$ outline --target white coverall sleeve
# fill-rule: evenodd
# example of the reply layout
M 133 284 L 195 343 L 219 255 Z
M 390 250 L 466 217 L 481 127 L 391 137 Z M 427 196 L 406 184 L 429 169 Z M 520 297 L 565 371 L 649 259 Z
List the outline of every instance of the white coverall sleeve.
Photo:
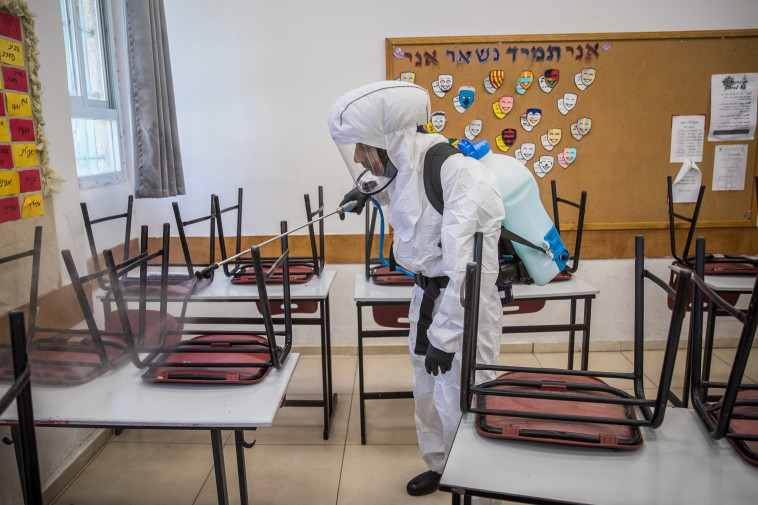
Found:
M 430 344 L 440 350 L 452 353 L 459 351 L 463 328 L 464 310 L 459 300 L 467 263 L 473 261 L 474 245 L 474 234 L 479 231 L 483 232 L 482 286 L 494 286 L 498 271 L 497 248 L 501 222 L 504 218 L 503 204 L 495 177 L 486 167 L 475 160 L 456 155 L 446 160 L 441 169 L 444 204 L 441 232 L 441 242 L 444 272 L 450 279 L 428 333 Z

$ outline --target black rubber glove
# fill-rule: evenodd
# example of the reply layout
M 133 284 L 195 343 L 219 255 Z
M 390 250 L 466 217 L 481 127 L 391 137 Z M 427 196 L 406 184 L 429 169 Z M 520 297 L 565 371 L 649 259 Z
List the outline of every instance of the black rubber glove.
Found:
M 370 195 L 363 194 L 358 188 L 354 188 L 344 195 L 343 199 L 339 205 L 340 207 L 345 204 L 352 201 L 356 201 L 357 203 L 356 207 L 352 211 L 359 215 L 360 215 L 366 203 L 370 199 Z M 344 221 L 345 213 L 340 214 L 340 219 Z
M 430 344 L 426 352 L 425 365 L 427 373 L 437 376 L 439 371 L 443 374 L 451 369 L 454 357 L 454 353 L 450 353 L 439 350 Z

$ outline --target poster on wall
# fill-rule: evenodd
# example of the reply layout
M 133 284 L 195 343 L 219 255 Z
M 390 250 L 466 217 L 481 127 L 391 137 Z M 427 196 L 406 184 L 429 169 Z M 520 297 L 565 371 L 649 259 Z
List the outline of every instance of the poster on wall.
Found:
M 464 138 L 472 142 L 486 140 L 493 152 L 513 156 L 533 172 L 536 177 L 542 178 L 555 169 L 570 173 L 582 165 L 582 152 L 592 144 L 593 119 L 589 111 L 594 99 L 594 90 L 603 85 L 601 55 L 607 59 L 612 44 L 588 40 L 532 43 L 441 43 L 431 40 L 412 46 L 394 45 L 389 56 L 394 73 L 387 77 L 416 84 L 429 90 L 432 109 L 427 131 L 444 135 L 454 144 Z
M 44 215 L 43 195 L 59 191 L 57 186 L 63 179 L 50 169 L 40 105 L 41 85 L 36 77 L 38 66 L 36 40 L 33 31 L 32 15 L 25 3 L 18 0 L 0 0 L 0 223 L 36 217 Z
M 711 120 L 708 141 L 753 140 L 758 119 L 758 73 L 737 73 L 735 74 L 719 74 L 711 76 Z

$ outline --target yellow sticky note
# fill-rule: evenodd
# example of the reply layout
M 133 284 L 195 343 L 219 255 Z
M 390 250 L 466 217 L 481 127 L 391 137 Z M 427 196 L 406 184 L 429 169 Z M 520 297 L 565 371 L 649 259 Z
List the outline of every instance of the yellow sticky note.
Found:
M 10 136 L 8 128 L 8 122 L 6 118 L 0 118 L 0 143 L 6 143 L 10 142 Z
M 6 64 L 10 64 L 18 66 L 24 66 L 23 46 L 18 42 L 13 42 L 2 39 L 0 39 L 0 62 Z
M 7 93 L 6 95 L 7 107 L 9 116 L 16 116 L 31 117 L 32 113 L 31 105 L 29 95 L 14 93 Z
M 25 198 L 22 210 L 22 218 L 27 218 L 32 217 L 39 216 L 44 214 L 44 210 L 42 196 L 41 194 L 32 194 L 34 195 L 29 195 Z
M 20 187 L 19 176 L 18 172 L 12 171 L 3 171 L 0 175 L 0 195 L 4 196 L 9 195 L 18 194 L 20 191 Z
M 12 145 L 14 161 L 16 167 L 25 167 L 38 165 L 37 150 L 36 152 L 35 144 L 31 143 L 25 144 L 14 144 Z

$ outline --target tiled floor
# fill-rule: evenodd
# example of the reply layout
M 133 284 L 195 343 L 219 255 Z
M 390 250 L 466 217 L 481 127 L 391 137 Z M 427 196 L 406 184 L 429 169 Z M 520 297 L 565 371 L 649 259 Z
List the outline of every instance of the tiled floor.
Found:
M 450 503 L 451 495 L 441 492 L 417 499 L 405 494 L 405 484 L 411 477 L 426 470 L 417 446 L 411 399 L 367 401 L 367 445 L 360 445 L 357 363 L 356 357 L 333 357 L 334 387 L 339 396 L 329 441 L 322 440 L 322 412 L 319 408 L 287 407 L 280 409 L 272 427 L 246 433 L 247 438 L 256 440 L 256 446 L 246 451 L 247 477 L 251 504 L 330 504 L 345 505 Z M 127 430 L 112 439 L 55 501 L 53 505 L 151 505 L 210 505 L 217 503 L 209 433 L 199 431 Z M 368 356 L 366 360 L 366 390 L 410 390 L 412 382 L 412 370 L 407 356 Z M 287 398 L 318 398 L 320 391 L 320 358 L 313 356 L 302 356 L 287 393 Z M 566 355 L 554 353 L 520 353 L 501 355 L 501 362 L 523 366 L 565 366 Z M 592 352 L 590 356 L 590 369 L 631 371 L 632 364 L 630 352 Z M 230 432 L 225 432 L 225 455 L 231 504 L 239 504 L 233 439 Z M 646 390 L 651 394 L 655 390 L 662 351 L 646 352 Z M 718 348 L 713 369 L 713 380 L 724 380 L 732 350 Z M 750 363 L 747 374 L 753 381 L 758 380 L 758 363 L 757 359 Z M 681 386 L 684 359 L 679 359 L 674 384 Z

